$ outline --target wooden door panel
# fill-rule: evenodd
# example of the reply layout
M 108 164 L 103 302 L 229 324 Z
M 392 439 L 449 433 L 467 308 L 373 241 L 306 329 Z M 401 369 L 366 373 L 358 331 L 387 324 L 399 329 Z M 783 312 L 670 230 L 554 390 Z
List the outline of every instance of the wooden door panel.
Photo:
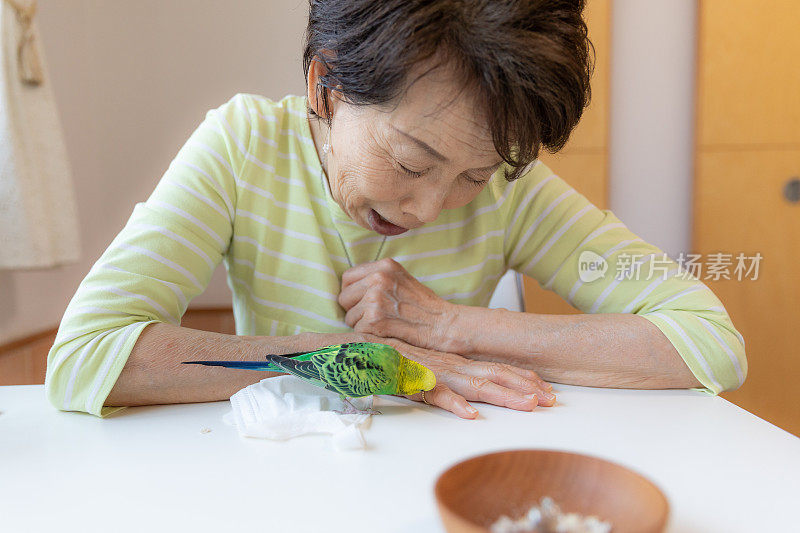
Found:
M 608 157 L 605 151 L 600 150 L 592 152 L 588 151 L 548 154 L 540 158 L 551 170 L 595 205 L 601 208 L 605 208 L 607 204 L 607 175 Z
M 584 11 L 584 18 L 587 24 L 589 37 L 594 45 L 596 54 L 596 61 L 595 70 L 591 79 L 592 98 L 589 107 L 585 109 L 580 121 L 573 132 L 565 150 L 607 149 L 608 143 L 609 87 L 610 45 L 610 32 L 611 0 L 589 0 Z
M 704 280 L 723 302 L 737 328 L 745 339 L 749 370 L 746 382 L 739 390 L 723 394 L 728 399 L 791 432 L 800 435 L 800 402 L 796 381 L 800 375 L 800 223 L 800 203 L 790 203 L 781 195 L 784 184 L 791 177 L 800 177 L 800 150 L 741 150 L 699 153 L 696 161 L 695 218 L 695 252 L 703 254 L 704 262 L 709 253 L 744 253 L 748 258 L 758 253 L 762 255 L 757 279 L 736 280 L 731 267 L 731 280 Z
M 800 106 L 797 102 L 800 89 L 800 3 L 796 0 L 771 0 L 767 2 L 748 0 L 701 0 L 699 4 L 698 97 L 698 142 L 701 147 L 726 145 L 781 144 L 800 144 Z

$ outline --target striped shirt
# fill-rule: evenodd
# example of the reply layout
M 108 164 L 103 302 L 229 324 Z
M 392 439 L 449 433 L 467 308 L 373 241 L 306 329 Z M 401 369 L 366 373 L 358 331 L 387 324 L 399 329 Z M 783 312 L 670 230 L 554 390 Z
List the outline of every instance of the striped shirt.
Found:
M 277 101 L 251 94 L 239 94 L 209 113 L 176 155 L 148 200 L 136 205 L 128 222 L 88 273 L 68 306 L 48 358 L 46 389 L 49 400 L 58 408 L 104 416 L 115 409 L 103 405 L 143 328 L 154 321 L 178 325 L 190 301 L 205 289 L 216 266 L 224 260 L 232 293 L 237 335 L 291 335 L 306 331 L 327 332 L 351 331 L 344 322 L 345 311 L 337 302 L 348 254 L 356 264 L 374 259 L 384 237 L 355 224 L 332 198 L 311 135 L 304 97 L 291 95 Z M 667 336 L 707 392 L 714 393 L 741 385 L 746 373 L 744 343 L 719 300 L 702 282 L 680 270 L 677 264 L 627 229 L 609 210 L 600 210 L 538 160 L 519 179 L 509 184 L 499 170 L 476 198 L 464 207 L 443 211 L 435 222 L 386 239 L 380 257 L 390 256 L 443 299 L 460 304 L 485 307 L 506 269 L 520 270 L 586 313 L 636 313 L 653 322 Z M 605 275 L 590 280 L 587 265 L 601 266 L 606 263 Z M 619 267 L 638 269 L 638 277 Z

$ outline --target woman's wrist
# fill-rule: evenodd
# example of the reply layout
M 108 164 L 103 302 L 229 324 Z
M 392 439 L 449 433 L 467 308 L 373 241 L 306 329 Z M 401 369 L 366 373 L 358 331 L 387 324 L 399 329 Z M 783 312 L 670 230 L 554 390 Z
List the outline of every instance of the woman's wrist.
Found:
M 279 347 L 283 353 L 291 353 L 313 351 L 328 346 L 352 342 L 358 342 L 363 341 L 363 336 L 355 332 L 329 333 L 305 332 L 294 335 L 267 337 L 256 336 L 248 338 L 258 346 L 268 346 L 272 349 Z
M 493 318 L 492 309 L 454 304 L 450 304 L 441 323 L 439 330 L 436 349 L 466 356 L 473 354 L 479 349 L 479 336 L 482 330 L 491 326 Z

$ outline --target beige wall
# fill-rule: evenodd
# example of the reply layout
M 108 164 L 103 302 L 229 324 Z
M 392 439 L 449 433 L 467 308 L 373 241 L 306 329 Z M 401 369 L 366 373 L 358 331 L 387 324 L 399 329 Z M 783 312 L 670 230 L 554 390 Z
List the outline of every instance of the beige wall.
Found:
M 273 98 L 302 91 L 301 44 L 307 10 L 306 0 L 239 0 L 230 3 L 217 0 L 40 0 L 38 21 L 70 155 L 78 198 L 83 245 L 83 261 L 73 266 L 36 272 L 0 272 L 0 343 L 56 325 L 78 283 L 126 221 L 135 203 L 145 199 L 185 139 L 203 118 L 207 110 L 221 104 L 237 92 L 254 92 Z M 626 210 L 626 201 L 648 193 L 648 185 L 663 185 L 665 160 L 654 156 L 654 146 L 679 159 L 688 147 L 680 126 L 691 115 L 681 95 L 662 91 L 636 102 L 635 109 L 614 93 L 626 88 L 662 86 L 666 77 L 682 88 L 692 81 L 677 62 L 685 61 L 684 46 L 674 46 L 670 39 L 683 44 L 688 35 L 672 32 L 676 16 L 693 0 L 615 0 L 612 44 L 612 108 L 611 158 L 630 165 L 611 169 L 612 208 Z M 680 246 L 686 230 L 669 225 L 664 212 L 653 219 L 635 211 L 619 214 L 634 230 L 668 248 Z M 666 65 L 661 69 L 644 69 L 653 59 L 641 50 L 644 40 L 641 32 L 627 39 L 623 38 L 635 29 L 639 2 L 661 5 L 661 15 L 641 19 Z M 207 292 L 193 302 L 200 305 L 228 305 L 230 296 L 219 270 Z M 663 113 L 651 113 L 656 106 L 678 116 L 677 125 L 664 135 Z M 689 205 L 680 184 L 670 205 Z M 615 125 L 626 131 L 636 127 L 635 139 L 613 134 Z M 615 70 L 613 65 L 619 54 L 624 54 L 626 68 Z M 614 189 L 616 180 L 636 176 L 625 187 Z M 636 16 L 626 24 L 619 23 L 626 13 Z M 687 179 L 680 168 L 678 179 Z

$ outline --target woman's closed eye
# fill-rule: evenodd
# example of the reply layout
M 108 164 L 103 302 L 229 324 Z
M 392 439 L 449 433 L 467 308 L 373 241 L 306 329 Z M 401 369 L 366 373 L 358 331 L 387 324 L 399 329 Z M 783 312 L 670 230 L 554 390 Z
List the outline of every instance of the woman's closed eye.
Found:
M 478 187 L 485 185 L 490 180 L 477 180 L 465 175 L 464 177 L 469 183 Z
M 401 163 L 398 162 L 399 167 L 401 168 L 403 172 L 413 177 L 420 177 L 425 172 L 423 171 L 414 171 L 408 168 Z
M 408 175 L 414 177 L 419 177 L 423 175 L 426 171 L 414 171 L 408 168 L 404 164 L 397 162 L 402 171 Z M 477 180 L 470 177 L 464 174 L 464 179 L 469 183 L 478 187 L 485 185 L 489 180 Z

